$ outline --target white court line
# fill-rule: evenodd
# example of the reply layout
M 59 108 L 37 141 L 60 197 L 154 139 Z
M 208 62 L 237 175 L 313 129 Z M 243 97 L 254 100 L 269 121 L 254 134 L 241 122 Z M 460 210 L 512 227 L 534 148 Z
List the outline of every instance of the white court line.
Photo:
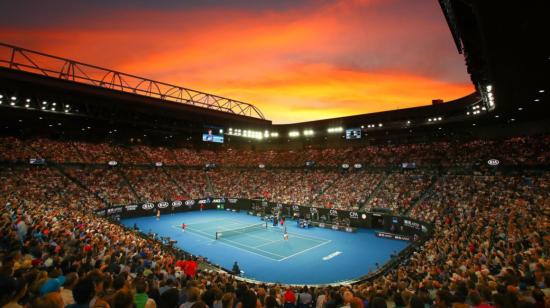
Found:
M 200 233 L 207 234 L 203 237 L 207 237 L 212 240 L 213 239 L 216 237 L 210 237 L 209 238 L 208 233 L 207 233 L 203 231 L 195 229 L 192 229 L 186 228 L 186 231 L 187 229 L 189 233 Z M 173 228 L 178 229 L 183 229 L 179 226 L 172 226 Z
M 282 240 L 278 240 L 262 244 L 257 246 L 253 246 L 253 248 L 261 247 L 264 246 L 275 243 L 280 242 L 285 240 L 283 238 Z
M 282 241 L 282 240 L 271 241 L 257 246 L 248 246 L 244 244 L 234 241 L 223 238 L 219 242 L 227 246 L 235 248 L 272 260 L 279 262 L 293 257 L 313 249 L 324 245 L 332 241 L 327 239 L 311 236 L 303 236 L 299 234 L 286 232 L 294 237 L 315 242 L 322 241 L 322 242 L 314 246 L 298 252 L 286 257 L 278 254 L 269 252 L 258 248 L 271 244 Z M 224 228 L 230 225 L 242 225 L 242 222 L 232 219 L 217 219 L 213 220 L 207 220 L 200 223 L 214 222 L 219 221 L 225 221 L 232 222 L 234 223 L 224 224 Z M 207 238 L 211 240 L 213 238 L 206 232 L 201 230 L 193 229 L 192 233 L 193 232 L 199 236 Z M 281 257 L 283 259 L 275 259 L 271 257 L 266 256 L 250 250 L 255 249 L 270 255 Z M 245 233 L 241 233 L 243 235 L 265 241 L 266 239 L 264 238 Z M 268 230 L 272 232 L 278 232 L 283 230 L 274 230 L 274 227 L 268 225 Z M 234 243 L 232 246 L 232 244 L 224 243 L 223 241 Z M 218 229 L 214 232 L 220 232 Z M 242 249 L 242 246 L 247 247 Z M 213 240 L 212 243 L 217 241 Z M 224 233 L 223 229 L 221 232 Z M 180 229 L 182 227 L 177 227 Z
M 224 243 L 224 241 L 235 243 L 236 244 L 247 247 L 251 249 L 255 249 L 253 247 L 249 247 L 243 244 L 229 240 L 226 239 L 223 241 L 220 240 L 216 241 L 217 240 L 210 241 L 213 242 L 218 242 L 221 244 L 241 250 L 250 253 L 260 256 L 273 261 L 280 261 L 280 259 L 275 259 L 271 257 L 263 255 L 247 249 L 238 246 L 232 245 L 228 243 Z M 273 253 L 259 249 L 256 250 L 258 250 L 267 253 L 265 254 L 269 254 L 283 258 L 285 257 L 274 253 Z M 203 235 L 199 233 L 195 233 L 189 232 L 192 234 L 212 240 L 213 239 L 207 236 Z M 178 227 L 172 226 L 175 228 L 180 228 Z M 203 233 L 205 232 L 200 232 Z
M 321 246 L 331 242 L 331 240 L 328 240 L 328 241 L 317 245 L 312 247 L 296 253 L 289 256 L 283 258 L 283 259 L 277 261 L 282 261 L 290 258 L 303 253 L 305 252 Z
M 324 238 L 318 237 L 307 235 L 299 235 L 301 234 L 286 232 L 290 235 L 294 235 L 294 237 L 297 237 L 314 241 L 314 240 L 325 241 L 331 241 L 329 240 Z
M 213 222 L 219 221 L 223 221 L 225 219 L 213 219 L 209 220 L 201 220 L 197 222 L 192 223 L 194 224 L 201 224 Z
M 313 241 L 317 240 L 322 242 L 329 241 L 329 240 L 324 238 L 306 235 L 302 235 L 294 233 L 286 232 L 290 235 L 294 235 L 292 236 Z M 273 230 L 273 232 L 277 232 L 273 229 L 278 228 L 277 226 L 273 226 L 268 223 L 268 230 Z M 236 223 L 237 224 L 242 224 L 242 222 L 240 222 L 237 220 L 231 219 L 227 219 L 227 221 L 232 221 Z M 279 228 L 279 230 L 282 234 L 282 229 Z

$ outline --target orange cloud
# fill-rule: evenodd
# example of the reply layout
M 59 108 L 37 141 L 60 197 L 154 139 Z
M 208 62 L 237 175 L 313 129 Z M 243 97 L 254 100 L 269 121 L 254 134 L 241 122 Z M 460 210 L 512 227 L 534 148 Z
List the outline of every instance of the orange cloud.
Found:
M 390 2 L 356 0 L 352 1 L 338 1 L 320 6 L 282 11 L 254 11 L 223 9 L 205 9 L 162 11 L 130 11 L 121 19 L 118 12 L 81 19 L 78 25 L 69 27 L 54 26 L 39 28 L 0 28 L 0 35 L 17 44 L 55 54 L 91 63 L 252 103 L 259 107 L 267 117 L 277 123 L 285 123 L 334 117 L 430 104 L 432 98 L 453 99 L 472 93 L 473 88 L 465 71 L 462 58 L 452 47 L 452 40 L 442 16 L 439 24 L 425 18 L 409 19 L 387 15 L 379 6 Z

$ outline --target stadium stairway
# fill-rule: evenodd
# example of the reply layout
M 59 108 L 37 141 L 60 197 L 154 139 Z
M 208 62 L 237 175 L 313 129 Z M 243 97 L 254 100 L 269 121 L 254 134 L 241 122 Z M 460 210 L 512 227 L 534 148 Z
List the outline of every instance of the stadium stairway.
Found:
M 82 162 L 86 161 L 85 157 L 84 156 L 81 152 L 81 150 L 72 142 L 70 141 L 68 142 L 70 147 L 74 149 L 74 150 L 77 154 L 81 160 Z
M 210 178 L 207 171 L 205 171 L 205 175 L 207 184 L 207 192 L 212 196 L 216 195 Z
M 184 193 L 185 191 L 178 181 L 175 180 L 176 177 L 169 171 L 172 169 L 168 168 L 159 168 L 167 177 L 178 189 L 180 193 Z
M 373 198 L 377 195 L 381 188 L 385 183 L 389 175 L 389 172 L 384 172 L 383 176 L 380 180 L 373 192 L 366 198 L 362 205 L 359 209 L 360 213 L 362 210 L 362 212 L 366 211 L 366 207 L 372 199 Z
M 109 202 L 102 196 L 98 193 L 97 192 L 93 192 L 89 187 L 76 178 L 72 176 L 65 171 L 61 165 L 56 164 L 52 166 L 57 169 L 60 173 L 68 179 L 75 184 L 88 192 L 96 198 L 100 200 L 105 207 L 109 206 Z
M 336 178 L 336 179 L 332 181 L 331 180 L 329 184 L 323 187 L 321 187 L 321 189 L 320 193 L 315 196 L 315 198 L 313 198 L 311 202 L 312 204 L 316 201 L 340 179 L 341 178 Z M 341 174 L 340 177 L 342 177 Z
M 144 200 L 144 198 L 137 193 L 137 192 L 126 175 L 123 171 L 117 168 L 116 171 L 117 172 L 120 174 L 125 184 L 129 187 L 131 191 L 134 196 L 135 200 L 140 200 L 144 202 L 149 200 Z
M 428 197 L 432 195 L 434 186 L 441 178 L 439 175 L 432 175 L 430 184 L 417 200 L 415 200 L 412 204 L 406 211 L 401 214 L 405 215 L 409 215 L 413 208 L 420 204 Z

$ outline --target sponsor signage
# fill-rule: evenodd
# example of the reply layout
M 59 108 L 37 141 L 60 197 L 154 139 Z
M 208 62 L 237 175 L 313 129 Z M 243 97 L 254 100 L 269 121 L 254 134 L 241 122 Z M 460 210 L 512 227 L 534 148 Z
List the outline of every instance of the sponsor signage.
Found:
M 356 212 L 353 211 L 349 212 L 349 217 L 352 219 L 357 219 L 359 218 L 359 214 Z
M 113 208 L 108 208 L 107 210 L 107 214 L 109 215 L 118 213 L 122 213 L 123 207 L 111 207 Z
M 172 207 L 176 208 L 182 206 L 183 202 L 179 200 L 175 201 L 172 202 Z
M 349 164 L 345 163 L 343 164 L 342 165 L 343 170 L 344 169 L 348 169 L 349 168 Z
M 138 205 L 133 204 L 131 205 L 126 205 L 125 208 L 126 211 L 135 211 L 138 207 Z
M 155 166 L 158 167 L 162 167 L 163 165 L 163 163 L 161 162 L 155 162 Z
M 154 204 L 152 203 L 146 203 L 142 205 L 142 209 L 145 210 L 150 210 L 154 208 Z
M 410 236 L 394 234 L 393 233 L 381 232 L 376 232 L 376 236 L 378 237 L 392 239 L 406 241 L 410 241 L 411 239 L 411 237 Z
M 162 201 L 164 202 L 159 202 L 157 206 L 159 209 L 163 209 L 168 207 L 170 205 L 168 204 L 170 203 L 166 202 Z
M 44 165 L 46 161 L 44 160 L 46 159 L 40 158 L 30 158 L 29 161 L 30 164 L 33 165 Z
M 332 216 L 338 216 L 338 211 L 335 209 L 330 209 L 329 214 Z
M 354 168 L 357 169 L 361 169 L 362 168 L 362 164 L 356 163 L 355 165 L 354 163 Z
M 497 159 L 489 159 L 487 162 L 488 165 L 493 166 L 498 166 L 500 163 L 501 162 Z
M 115 166 L 119 163 L 116 161 L 109 161 L 108 164 L 110 166 Z
M 195 204 L 195 200 L 186 200 L 185 203 L 186 206 L 191 206 Z
M 403 224 L 406 228 L 407 227 L 413 228 L 417 230 L 421 230 L 421 224 L 417 222 L 416 222 L 406 219 L 403 220 Z

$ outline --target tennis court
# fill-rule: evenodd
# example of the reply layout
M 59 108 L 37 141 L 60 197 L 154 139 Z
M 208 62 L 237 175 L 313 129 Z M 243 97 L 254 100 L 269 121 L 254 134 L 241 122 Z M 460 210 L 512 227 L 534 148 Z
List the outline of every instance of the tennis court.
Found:
M 122 219 L 122 223 L 130 227 L 137 225 L 144 232 L 153 232 L 177 241 L 176 246 L 196 255 L 207 257 L 210 262 L 230 269 L 236 260 L 244 272 L 243 277 L 268 282 L 276 282 L 294 284 L 320 284 L 341 282 L 357 278 L 374 270 L 388 261 L 391 254 L 396 254 L 409 244 L 406 242 L 376 237 L 374 230 L 361 229 L 354 233 L 350 233 L 321 228 L 301 229 L 295 221 L 289 220 L 285 222 L 289 239 L 284 240 L 280 227 L 267 226 L 257 217 L 242 213 L 214 210 L 201 211 L 162 215 L 158 221 L 155 216 Z M 182 223 L 187 224 L 185 233 L 181 227 Z M 219 235 L 216 241 L 216 231 Z
M 331 242 L 331 240 L 292 233 L 288 232 L 289 240 L 285 240 L 283 236 L 283 230 L 281 226 L 275 227 L 271 226 L 265 222 L 254 224 L 242 223 L 244 221 L 228 219 L 213 219 L 187 225 L 186 231 L 191 232 L 204 237 L 221 242 L 236 248 L 244 250 L 251 253 L 277 261 L 282 261 Z M 181 226 L 173 226 L 173 227 L 181 229 Z

